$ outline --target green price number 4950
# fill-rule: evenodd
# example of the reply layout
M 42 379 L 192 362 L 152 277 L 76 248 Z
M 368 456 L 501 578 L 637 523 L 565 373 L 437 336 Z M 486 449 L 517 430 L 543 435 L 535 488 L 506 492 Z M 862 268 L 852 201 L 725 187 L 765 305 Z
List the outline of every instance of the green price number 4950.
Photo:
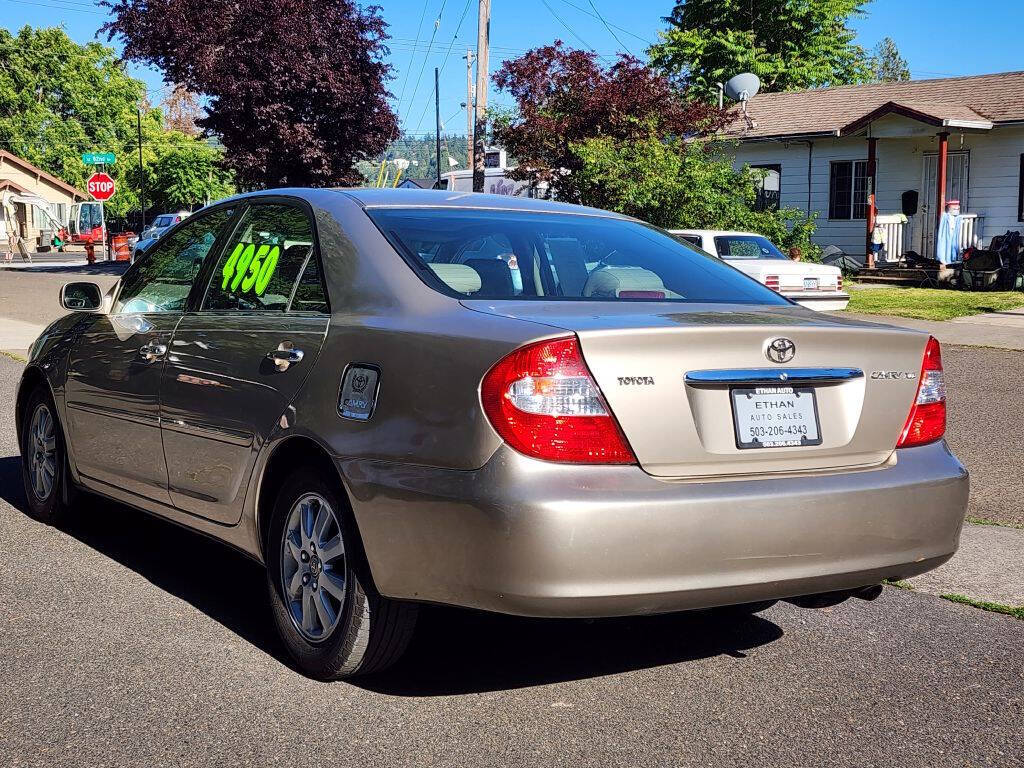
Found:
M 263 295 L 276 268 L 279 258 L 280 250 L 279 246 L 260 245 L 258 248 L 253 244 L 238 243 L 222 268 L 222 290 L 237 291 L 240 286 L 243 293 L 254 291 L 257 296 Z

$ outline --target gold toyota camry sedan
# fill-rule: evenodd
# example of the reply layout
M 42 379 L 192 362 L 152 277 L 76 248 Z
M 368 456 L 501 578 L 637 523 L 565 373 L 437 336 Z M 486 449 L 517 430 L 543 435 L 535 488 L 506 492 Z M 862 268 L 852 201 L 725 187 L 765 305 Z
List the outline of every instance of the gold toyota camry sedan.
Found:
M 74 513 L 77 492 L 97 493 L 219 539 L 264 564 L 274 623 L 299 668 L 328 680 L 380 670 L 397 659 L 410 641 L 419 605 L 435 603 L 534 617 L 605 617 L 727 606 L 754 612 L 781 598 L 811 607 L 878 595 L 880 581 L 914 576 L 942 564 L 956 551 L 967 501 L 969 476 L 944 442 L 946 408 L 940 345 L 926 334 L 815 313 L 798 306 L 738 271 L 640 221 L 593 209 L 518 198 L 411 190 L 282 189 L 233 197 L 177 223 L 105 294 L 93 283 L 69 283 L 60 294 L 68 313 L 35 341 L 18 393 L 17 423 L 30 511 L 46 522 Z

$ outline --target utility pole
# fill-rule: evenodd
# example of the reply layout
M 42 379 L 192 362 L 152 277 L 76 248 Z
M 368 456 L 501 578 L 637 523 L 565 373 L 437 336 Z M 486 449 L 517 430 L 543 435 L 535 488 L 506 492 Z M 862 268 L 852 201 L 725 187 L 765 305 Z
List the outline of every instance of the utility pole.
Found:
M 484 164 L 486 126 L 485 117 L 487 101 L 487 88 L 489 53 L 490 0 L 479 0 L 478 11 L 477 73 L 476 82 L 475 119 L 473 153 L 473 192 L 483 192 L 485 175 Z
M 439 106 L 439 69 L 435 67 L 435 97 L 436 157 L 436 181 L 437 189 L 441 189 L 441 126 Z
M 467 92 L 466 108 L 467 118 L 467 130 L 466 134 L 467 144 L 467 163 L 468 167 L 473 168 L 472 154 L 473 155 L 474 116 L 475 118 L 473 76 L 473 62 L 475 58 L 472 49 L 467 49 L 467 53 L 465 57 L 467 64 L 466 78 Z
M 141 118 L 141 109 L 137 109 L 138 146 L 141 195 L 141 227 L 140 232 L 145 229 L 146 186 L 145 185 L 145 177 L 143 164 L 142 141 Z

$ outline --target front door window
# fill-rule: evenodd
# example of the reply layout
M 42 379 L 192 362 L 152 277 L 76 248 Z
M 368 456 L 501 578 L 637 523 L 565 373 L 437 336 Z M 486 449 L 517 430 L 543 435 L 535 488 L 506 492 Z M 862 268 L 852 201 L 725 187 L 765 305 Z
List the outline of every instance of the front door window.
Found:
M 137 263 L 136 267 L 125 274 L 114 313 L 184 312 L 189 293 L 203 261 L 213 246 L 221 230 L 231 217 L 232 209 L 222 208 L 191 221 L 160 242 Z

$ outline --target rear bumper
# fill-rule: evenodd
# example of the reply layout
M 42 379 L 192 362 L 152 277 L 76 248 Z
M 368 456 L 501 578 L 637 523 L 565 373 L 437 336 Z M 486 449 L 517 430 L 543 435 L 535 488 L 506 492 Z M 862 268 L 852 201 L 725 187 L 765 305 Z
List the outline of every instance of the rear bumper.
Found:
M 791 293 L 782 292 L 785 297 L 806 307 L 819 311 L 833 311 L 842 310 L 846 308 L 850 300 L 850 294 L 837 292 L 833 293 L 815 294 L 797 292 Z
M 670 482 L 655 479 L 636 467 L 585 467 L 549 464 L 522 457 L 503 446 L 482 469 L 468 472 L 357 460 L 336 460 L 346 480 L 374 581 L 381 593 L 392 598 L 428 601 L 529 616 L 607 616 L 667 612 L 844 589 L 915 575 L 940 565 L 956 551 L 967 503 L 969 475 L 943 442 L 898 452 L 893 462 L 872 470 L 752 480 Z

